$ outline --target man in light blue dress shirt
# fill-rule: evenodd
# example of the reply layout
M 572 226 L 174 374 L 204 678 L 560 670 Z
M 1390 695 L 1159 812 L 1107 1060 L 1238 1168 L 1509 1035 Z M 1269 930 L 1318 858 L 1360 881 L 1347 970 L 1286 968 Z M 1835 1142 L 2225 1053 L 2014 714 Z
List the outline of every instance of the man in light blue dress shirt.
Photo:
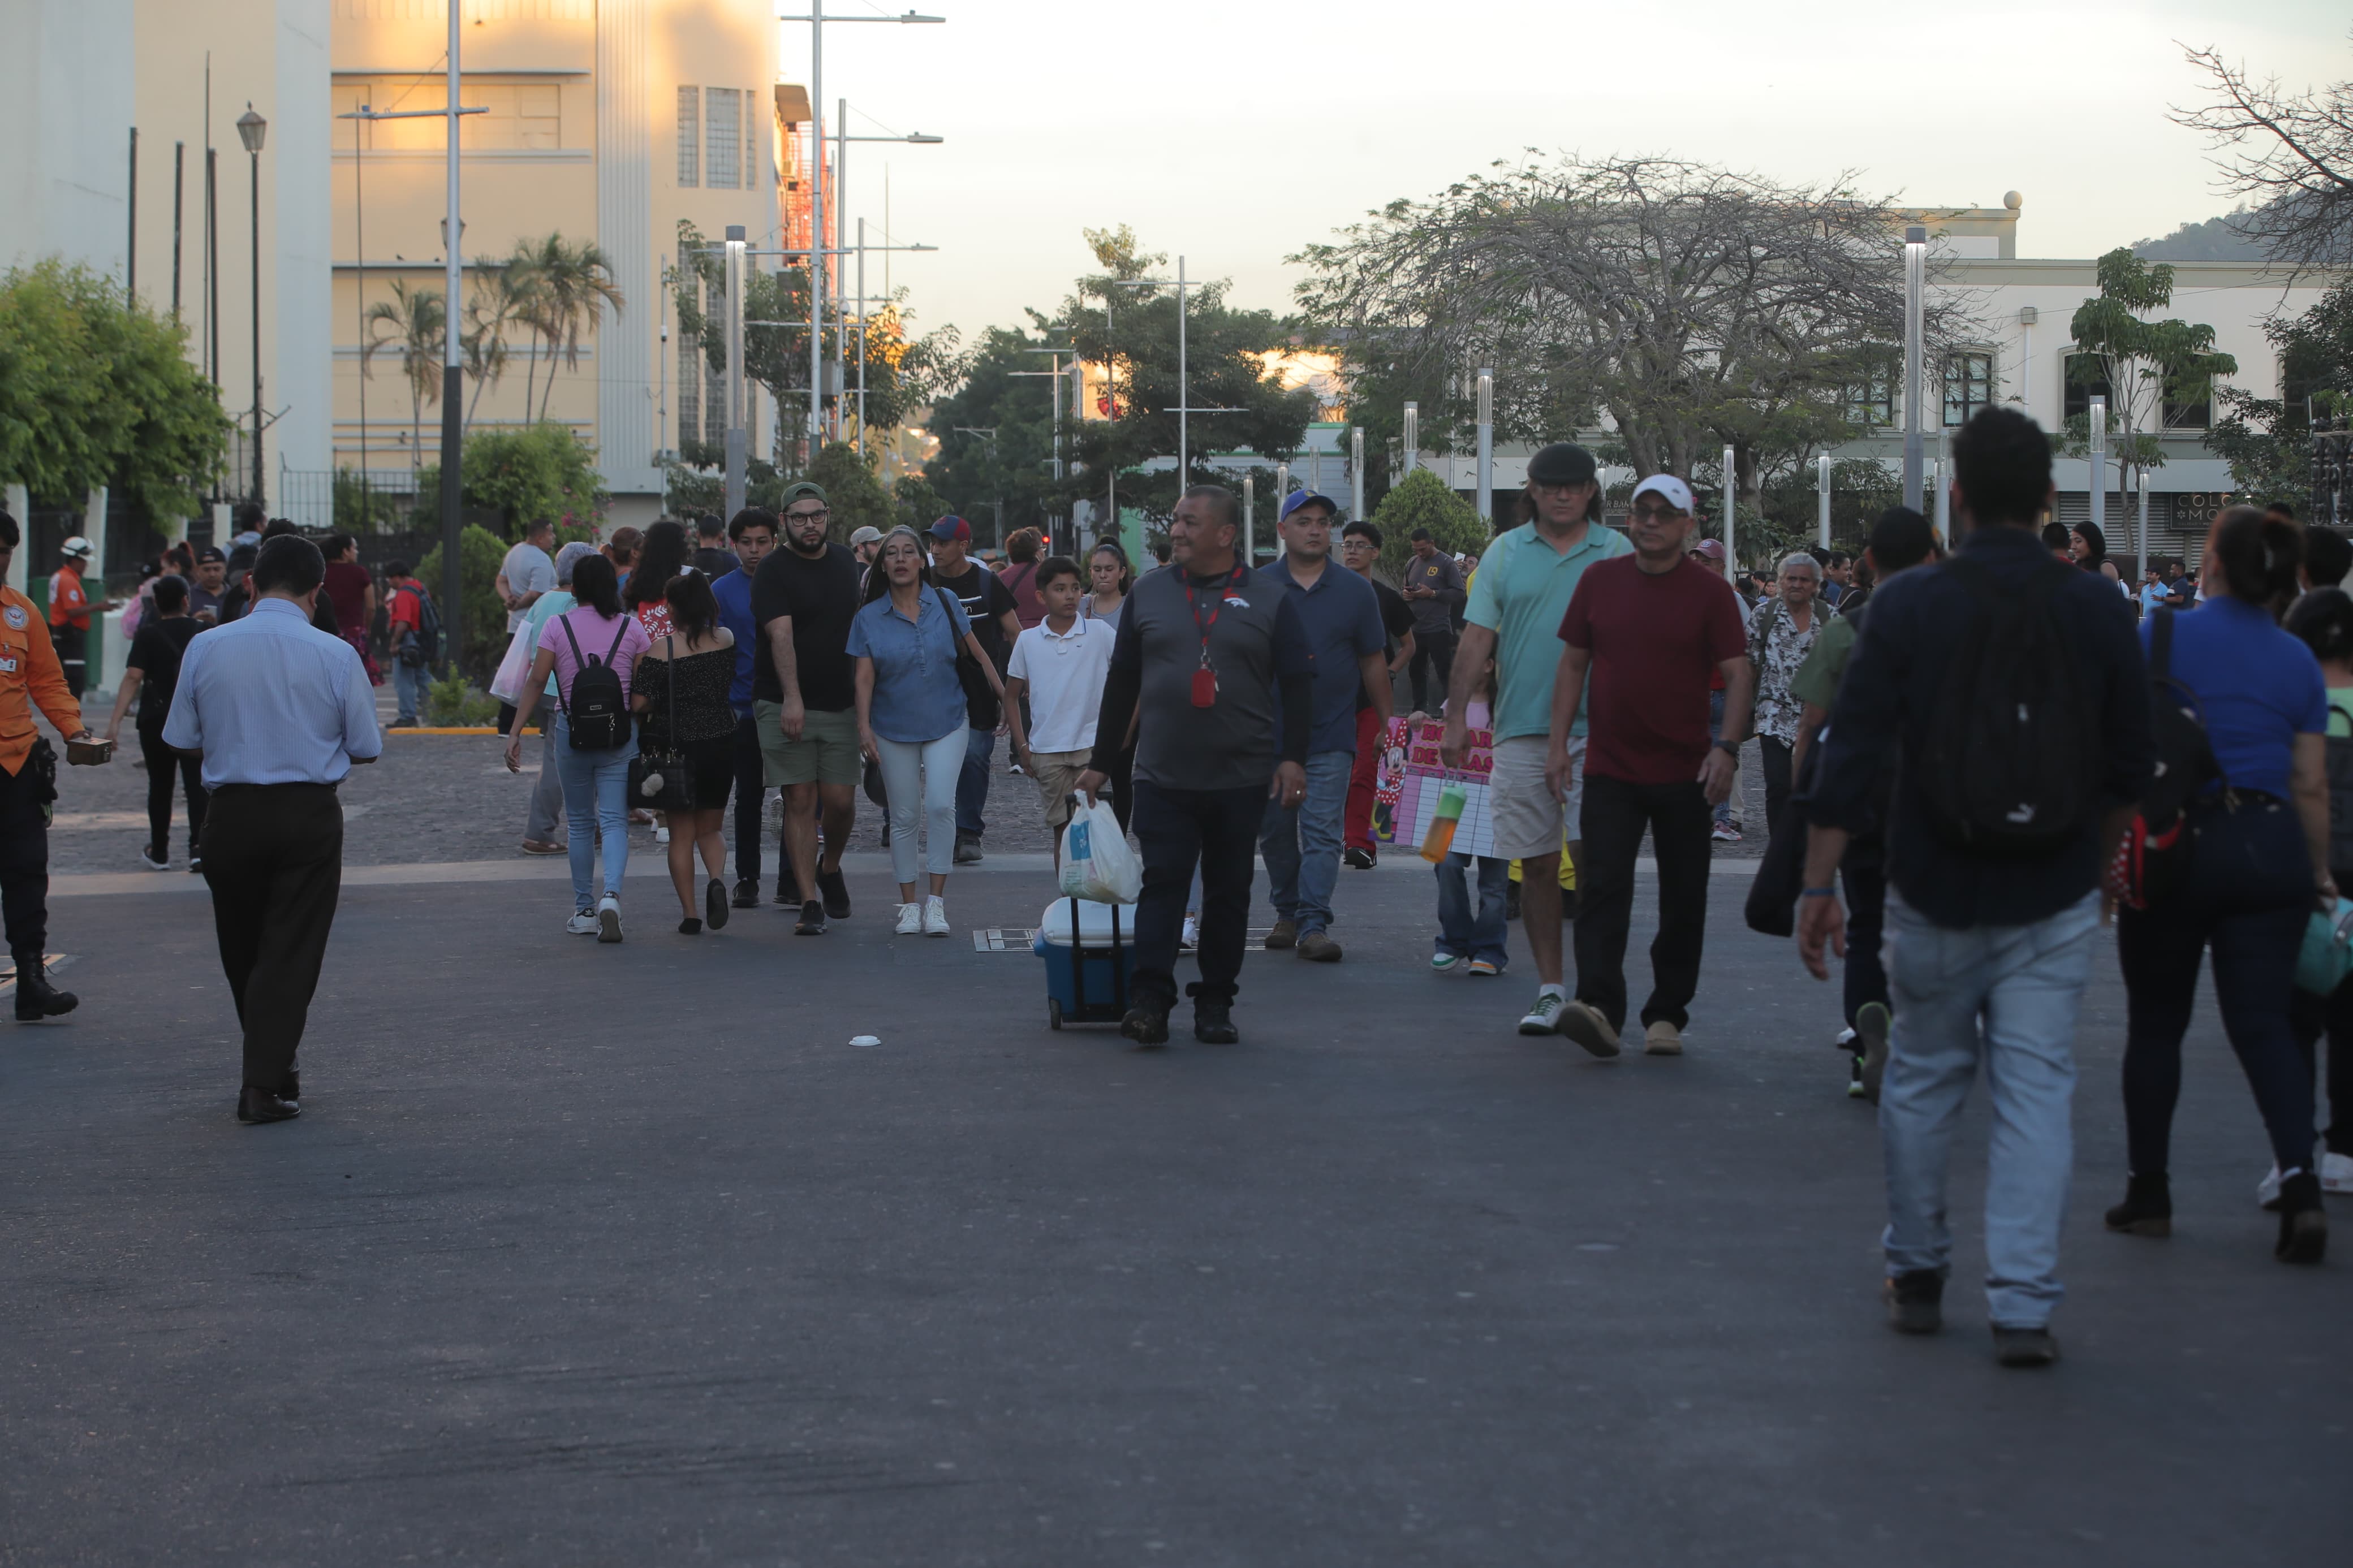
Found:
M 244 1077 L 237 1114 L 243 1122 L 281 1121 L 300 1113 L 297 1055 L 339 895 L 343 820 L 335 789 L 353 765 L 375 761 L 383 748 L 367 672 L 353 647 L 310 626 L 325 566 L 317 546 L 294 534 L 266 541 L 252 569 L 253 607 L 244 618 L 202 634 L 189 644 L 163 739 L 169 746 L 201 755 L 201 773 L 212 798 L 204 837 L 204 875 L 213 894 L 217 942 L 244 1033 Z

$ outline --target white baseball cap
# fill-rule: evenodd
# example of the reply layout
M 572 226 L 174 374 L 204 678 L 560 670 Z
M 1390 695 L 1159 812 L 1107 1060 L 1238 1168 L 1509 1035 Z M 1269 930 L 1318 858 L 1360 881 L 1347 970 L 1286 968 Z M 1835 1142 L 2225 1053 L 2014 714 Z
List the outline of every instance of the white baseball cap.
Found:
M 1680 479 L 1671 475 L 1662 474 L 1645 479 L 1637 485 L 1630 500 L 1637 500 L 1647 492 L 1657 493 L 1671 502 L 1679 512 L 1692 512 L 1694 506 L 1694 499 L 1689 486 Z
M 88 558 L 92 552 L 92 547 L 89 540 L 83 536 L 74 535 L 67 538 L 60 546 L 60 555 L 71 558 Z

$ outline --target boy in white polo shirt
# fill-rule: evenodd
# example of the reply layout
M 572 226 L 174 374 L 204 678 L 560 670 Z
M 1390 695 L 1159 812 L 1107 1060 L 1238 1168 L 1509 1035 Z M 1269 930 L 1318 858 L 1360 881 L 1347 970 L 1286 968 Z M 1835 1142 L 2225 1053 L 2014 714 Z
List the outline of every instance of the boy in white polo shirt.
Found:
M 1070 556 L 1055 555 L 1039 563 L 1033 582 L 1046 618 L 1019 634 L 1008 663 L 1005 686 L 1008 705 L 1028 700 L 1029 717 L 1029 766 L 1041 795 L 1059 867 L 1060 833 L 1071 818 L 1071 797 L 1078 775 L 1086 769 L 1094 746 L 1098 716 L 1115 637 L 1112 623 L 1079 617 L 1084 581 L 1081 567 Z

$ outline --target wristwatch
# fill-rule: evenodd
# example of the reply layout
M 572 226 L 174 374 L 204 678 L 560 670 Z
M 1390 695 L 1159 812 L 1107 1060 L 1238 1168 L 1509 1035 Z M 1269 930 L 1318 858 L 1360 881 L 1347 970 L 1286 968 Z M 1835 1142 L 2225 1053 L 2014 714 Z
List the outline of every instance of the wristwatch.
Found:
M 1715 749 L 1725 752 L 1731 759 L 1735 766 L 1738 766 L 1740 749 L 1738 743 L 1727 741 L 1719 741 L 1715 743 Z

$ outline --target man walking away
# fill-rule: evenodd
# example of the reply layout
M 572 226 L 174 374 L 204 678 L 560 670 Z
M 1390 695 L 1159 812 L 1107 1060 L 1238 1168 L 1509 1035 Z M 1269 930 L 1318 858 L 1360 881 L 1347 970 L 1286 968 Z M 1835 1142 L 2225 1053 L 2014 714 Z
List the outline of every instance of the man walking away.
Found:
M 1853 833 L 1838 868 L 1847 904 L 1847 950 L 1844 971 L 1842 1044 L 1851 1047 L 1849 1096 L 1877 1104 L 1885 1067 L 1892 1017 L 1892 1005 L 1881 948 L 1885 893 L 1884 806 L 1893 781 L 1892 772 L 1883 780 L 1880 809 L 1869 828 Z M 1851 607 L 1828 622 L 1789 686 L 1791 698 L 1802 705 L 1791 770 L 1803 788 L 1809 754 L 1823 731 L 1868 609 L 1862 594 L 1850 591 Z M 1935 532 L 1921 513 L 1898 505 L 1888 509 L 1873 525 L 1863 558 L 1872 582 L 1881 583 L 1935 557 Z M 1800 831 L 1802 814 L 1793 816 L 1788 830 Z
M 154 617 L 142 624 L 132 639 L 116 703 L 106 731 L 106 741 L 113 743 L 134 699 L 139 702 L 135 731 L 148 774 L 149 845 L 142 850 L 142 862 L 149 870 L 163 871 L 169 868 L 169 833 L 174 776 L 183 782 L 187 802 L 190 870 L 201 870 L 200 847 L 206 797 L 196 762 L 164 744 L 161 733 L 171 706 L 186 647 L 202 628 L 186 612 L 188 585 L 175 574 L 157 577 L 153 588 Z
M 1448 768 L 1462 768 L 1468 752 L 1467 707 L 1491 657 L 1496 665 L 1490 801 L 1495 858 L 1523 862 L 1523 922 L 1539 983 L 1538 998 L 1518 1025 L 1523 1035 L 1556 1034 L 1567 997 L 1563 980 L 1561 857 L 1564 842 L 1578 837 L 1587 721 L 1580 710 L 1569 728 L 1565 795 L 1547 773 L 1546 761 L 1563 617 L 1584 575 L 1596 563 L 1628 553 L 1627 537 L 1601 524 L 1601 492 L 1592 453 L 1572 443 L 1556 443 L 1540 449 L 1529 461 L 1518 526 L 1496 538 L 1481 561 L 1447 700 L 1440 756 Z M 1580 846 L 1572 840 L 1567 845 L 1574 865 Z
M 1111 623 L 1079 616 L 1084 577 L 1077 563 L 1065 555 L 1048 556 L 1035 570 L 1036 588 L 1043 612 L 1039 625 L 1023 631 L 1014 647 L 1006 680 L 1007 702 L 1018 709 L 1028 700 L 1029 768 L 1039 788 L 1058 869 L 1061 832 L 1071 817 L 1071 796 L 1091 759 L 1115 632 Z
M 762 561 L 753 583 L 753 612 L 761 632 L 754 683 L 754 714 L 765 761 L 765 782 L 786 792 L 785 852 L 775 901 L 800 904 L 797 935 L 822 935 L 828 919 L 848 919 L 851 906 L 839 862 L 854 825 L 855 792 L 863 773 L 856 711 L 854 661 L 848 652 L 850 624 L 860 607 L 860 569 L 848 549 L 828 541 L 829 502 L 822 488 L 804 480 L 784 493 L 784 543 Z M 824 837 L 824 860 L 818 855 L 820 813 Z
M 1240 501 L 1223 487 L 1202 485 L 1183 492 L 1167 531 L 1175 570 L 1139 578 L 1123 610 L 1090 764 L 1076 784 L 1092 804 L 1108 779 L 1131 719 L 1139 716 L 1133 826 L 1143 858 L 1143 889 L 1136 921 L 1131 1007 L 1121 1031 L 1145 1049 L 1165 1045 L 1176 993 L 1174 972 L 1186 900 L 1198 863 L 1203 892 L 1198 953 L 1201 978 L 1192 987 L 1196 1039 L 1229 1045 L 1240 1038 L 1231 1016 L 1246 939 L 1255 841 L 1269 800 L 1294 808 L 1303 795 L 1312 711 L 1311 655 L 1292 592 L 1239 560 Z
M 1356 759 L 1357 700 L 1370 697 L 1378 725 L 1386 726 L 1393 704 L 1377 599 L 1367 581 L 1331 562 L 1331 526 L 1338 509 L 1331 499 L 1303 489 L 1285 497 L 1277 525 L 1284 553 L 1262 572 L 1288 595 L 1308 640 L 1313 664 L 1312 709 L 1304 795 L 1295 807 L 1269 802 L 1260 837 L 1276 921 L 1264 943 L 1271 952 L 1293 947 L 1307 962 L 1337 963 L 1344 953 L 1329 934 L 1349 784 Z
M 355 649 L 308 624 L 325 571 L 321 552 L 299 535 L 267 540 L 253 568 L 255 604 L 248 616 L 190 642 L 164 740 L 180 751 L 199 753 L 210 799 L 204 842 L 204 874 L 212 892 L 218 947 L 244 1033 L 244 1061 L 237 1119 L 249 1124 L 286 1120 L 301 1113 L 297 1054 L 338 901 L 343 824 L 335 789 L 353 765 L 375 761 L 382 748 L 369 682 Z
M 1693 518 L 1691 491 L 1681 479 L 1662 474 L 1636 486 L 1629 521 L 1634 554 L 1602 563 L 1586 574 L 1564 617 L 1546 767 L 1557 795 L 1575 788 L 1568 742 L 1590 679 L 1590 723 L 1584 758 L 1579 870 L 1580 912 L 1576 927 L 1577 997 L 1563 1009 L 1561 1031 L 1596 1057 L 1617 1056 L 1627 1002 L 1624 963 L 1638 851 L 1647 827 L 1660 876 L 1659 932 L 1651 949 L 1654 985 L 1641 1013 L 1648 1055 L 1678 1055 L 1699 976 L 1705 929 L 1713 807 L 1736 784 L 1739 742 L 1748 731 L 1754 680 L 1737 597 L 1721 577 L 1684 554 Z M 1717 673 L 1726 688 L 1722 738 L 1711 743 L 1708 725 L 1710 677 Z
M 1377 846 L 1373 834 L 1373 816 L 1377 784 L 1377 762 L 1385 723 L 1370 691 L 1359 691 L 1356 700 L 1356 743 L 1344 826 L 1344 860 L 1351 868 L 1372 869 L 1377 863 Z M 1415 648 L 1415 616 L 1399 594 L 1372 574 L 1383 543 L 1381 532 L 1372 522 L 1352 520 L 1342 531 L 1342 563 L 1371 584 L 1380 607 L 1380 616 L 1387 638 L 1388 660 L 1383 683 L 1394 696 L 1394 677 L 1409 666 Z
M 16 969 L 15 1017 L 23 1023 L 71 1012 L 79 997 L 53 986 L 46 970 L 47 866 L 47 838 L 50 803 L 56 800 L 56 752 L 38 733 L 31 713 L 36 705 L 59 732 L 74 740 L 89 738 L 75 694 L 68 686 L 47 630 L 30 599 L 5 583 L 14 553 L 22 542 L 19 525 L 11 514 L 0 510 L 0 915 Z
M 736 567 L 716 577 L 711 585 L 720 621 L 733 635 L 736 660 L 729 700 L 737 718 L 733 777 L 736 877 L 731 907 L 749 910 L 759 903 L 762 821 L 765 768 L 753 702 L 761 641 L 753 601 L 755 573 L 775 546 L 779 527 L 775 513 L 753 506 L 738 512 L 726 527 Z M 779 889 L 791 880 L 785 871 L 790 858 L 780 844 Z
M 1890 1215 L 1883 1240 L 1891 1323 L 1905 1332 L 1935 1332 L 1951 1252 L 1944 1186 L 1954 1132 L 1981 1062 L 1994 1100 L 1986 1200 L 1987 1290 L 1997 1353 L 2003 1365 L 2042 1366 L 2057 1358 L 2048 1322 L 2061 1295 L 2056 1255 L 2072 1160 L 2073 1037 L 2099 919 L 2097 879 L 2151 769 L 2150 711 L 2140 650 L 2127 610 L 2101 578 L 2052 560 L 2037 521 L 2053 501 L 2051 445 L 2040 426 L 2014 408 L 1982 409 L 1954 437 L 1952 507 L 1965 533 L 1957 554 L 1878 588 L 1825 734 L 1823 762 L 1807 811 L 1811 826 L 1797 938 L 1808 970 L 1827 979 L 1825 951 L 1844 952 L 1845 921 L 1830 881 L 1854 830 L 1871 820 L 1891 751 L 1900 756 L 1887 838 L 1887 929 L 1895 1025 L 1880 1111 Z
M 419 701 L 424 685 L 431 679 L 431 667 L 438 656 L 438 617 L 429 612 L 430 595 L 425 585 L 412 575 L 408 563 L 396 559 L 385 565 L 391 597 L 387 608 L 388 637 L 398 712 L 392 728 L 415 727 L 418 721 Z
M 104 598 L 102 579 L 99 597 L 93 602 L 83 583 L 93 548 L 86 538 L 74 534 L 61 544 L 61 563 L 49 583 L 48 619 L 53 641 L 68 689 L 78 700 L 86 685 L 88 637 L 93 613 L 101 615 L 111 606 Z
M 1428 673 L 1434 666 L 1440 700 L 1444 702 L 1452 689 L 1451 677 L 1458 637 L 1453 616 L 1467 600 L 1461 569 L 1451 556 L 1438 550 L 1429 529 L 1417 527 L 1409 537 L 1412 553 L 1407 564 L 1401 595 L 1415 613 L 1415 652 L 1409 668 L 1416 710 L 1430 711 Z
M 971 530 L 960 516 L 939 518 L 930 530 L 933 581 L 960 599 L 974 634 L 1001 676 L 1021 630 L 1013 595 L 999 576 L 970 558 Z M 983 858 L 982 841 L 994 740 L 1001 721 L 998 702 L 985 680 L 967 679 L 967 753 L 958 778 L 955 864 L 975 864 Z
M 692 558 L 695 567 L 713 582 L 738 572 L 738 556 L 728 548 L 731 526 L 713 512 L 698 517 L 696 525 L 697 545 Z

